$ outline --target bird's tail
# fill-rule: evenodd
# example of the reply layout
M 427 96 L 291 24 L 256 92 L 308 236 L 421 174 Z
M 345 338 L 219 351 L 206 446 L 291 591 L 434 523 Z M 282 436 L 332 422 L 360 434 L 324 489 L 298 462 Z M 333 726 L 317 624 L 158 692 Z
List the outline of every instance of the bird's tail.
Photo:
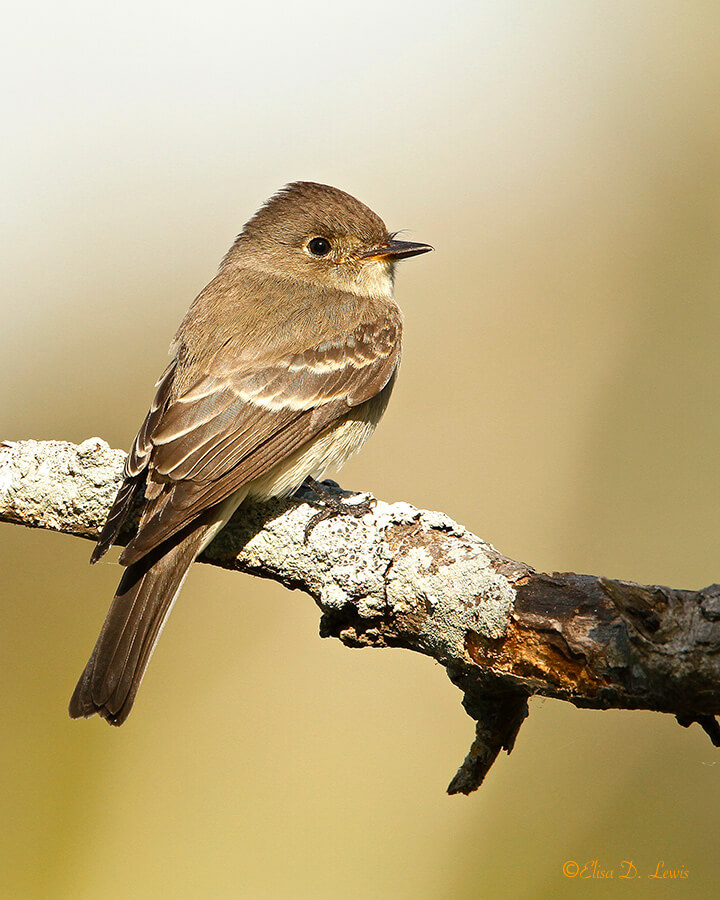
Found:
M 212 525 L 204 523 L 164 544 L 127 568 L 121 581 L 92 654 L 78 682 L 69 705 L 70 716 L 74 718 L 98 714 L 114 725 L 121 725 L 129 714 L 156 642 L 191 565 L 197 555 L 218 529 Z

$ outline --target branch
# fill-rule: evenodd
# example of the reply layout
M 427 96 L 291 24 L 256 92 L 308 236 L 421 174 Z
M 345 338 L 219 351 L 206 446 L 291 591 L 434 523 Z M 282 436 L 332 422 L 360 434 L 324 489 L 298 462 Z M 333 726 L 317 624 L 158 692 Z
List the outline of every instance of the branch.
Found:
M 511 750 L 533 694 L 565 700 L 584 708 L 646 709 L 673 714 L 683 726 L 698 722 L 719 747 L 720 729 L 715 718 L 720 712 L 720 585 L 695 592 L 643 585 L 569 573 L 544 574 L 509 559 L 442 513 L 417 509 L 409 504 L 378 501 L 371 512 L 359 518 L 345 517 L 318 523 L 305 544 L 303 530 L 316 509 L 301 492 L 294 499 L 242 507 L 199 560 L 203 562 L 272 579 L 311 595 L 321 610 L 320 633 L 352 647 L 400 647 L 427 655 L 440 662 L 464 695 L 463 706 L 476 722 L 476 737 L 468 755 L 449 787 L 449 793 L 469 793 L 480 785 L 501 749 Z M 69 443 L 25 441 L 0 445 L 0 520 L 95 539 L 120 483 L 125 454 L 95 437 L 77 446 Z M 133 524 L 118 539 L 125 544 L 133 534 Z M 337 495 L 353 496 L 328 483 Z

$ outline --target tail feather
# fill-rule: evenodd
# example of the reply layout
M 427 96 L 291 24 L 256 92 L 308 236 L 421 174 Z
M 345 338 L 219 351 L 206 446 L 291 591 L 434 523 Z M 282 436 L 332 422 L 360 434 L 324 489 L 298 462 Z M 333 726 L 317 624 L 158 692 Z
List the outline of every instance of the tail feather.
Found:
M 175 536 L 169 549 L 166 544 L 132 565 L 125 571 L 92 654 L 78 682 L 69 705 L 70 716 L 74 718 L 98 714 L 114 725 L 121 725 L 129 714 L 156 642 L 191 565 L 213 526 L 204 524 Z

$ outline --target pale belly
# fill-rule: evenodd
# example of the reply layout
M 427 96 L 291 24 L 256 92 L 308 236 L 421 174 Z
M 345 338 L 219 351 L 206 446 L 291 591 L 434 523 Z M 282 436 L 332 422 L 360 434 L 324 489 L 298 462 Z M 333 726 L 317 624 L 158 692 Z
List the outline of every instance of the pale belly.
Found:
M 256 499 L 287 496 L 295 492 L 308 476 L 320 480 L 328 469 L 340 469 L 348 458 L 359 450 L 374 431 L 387 406 L 394 381 L 394 376 L 386 387 L 375 397 L 352 410 L 346 418 L 331 426 L 262 476 L 247 485 L 247 496 Z
M 204 538 L 201 549 L 204 549 L 229 520 L 240 504 L 247 498 L 255 500 L 289 496 L 296 491 L 308 476 L 320 480 L 328 469 L 339 469 L 351 455 L 358 451 L 373 432 L 386 409 L 395 379 L 394 375 L 389 383 L 377 396 L 355 408 L 342 420 L 329 427 L 260 477 L 244 485 L 216 508 L 212 523 Z

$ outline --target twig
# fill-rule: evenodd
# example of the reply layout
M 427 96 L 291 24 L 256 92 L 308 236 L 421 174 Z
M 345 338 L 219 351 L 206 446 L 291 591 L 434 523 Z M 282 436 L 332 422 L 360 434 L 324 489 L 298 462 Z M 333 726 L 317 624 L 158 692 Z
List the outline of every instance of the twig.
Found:
M 366 515 L 319 522 L 305 543 L 305 527 L 317 508 L 299 499 L 255 505 L 240 510 L 202 556 L 201 561 L 271 579 L 311 595 L 321 610 L 321 635 L 339 638 L 347 646 L 401 647 L 431 656 L 445 667 L 451 680 L 463 691 L 465 709 L 476 720 L 476 737 L 468 756 L 449 786 L 449 793 L 470 793 L 481 783 L 501 749 L 510 752 L 527 711 L 527 699 L 535 694 L 566 700 L 579 707 L 645 709 L 674 714 L 683 727 L 697 721 L 718 747 L 720 728 L 715 718 L 720 712 L 720 585 L 695 592 L 643 585 L 568 573 L 543 574 L 506 557 L 442 513 L 420 510 L 408 504 L 378 502 Z M 0 445 L 0 520 L 95 539 L 120 482 L 125 454 L 95 437 L 78 446 L 59 441 L 25 441 Z M 353 496 L 327 481 L 324 485 L 338 496 Z M 119 537 L 124 544 L 132 534 L 132 527 Z

